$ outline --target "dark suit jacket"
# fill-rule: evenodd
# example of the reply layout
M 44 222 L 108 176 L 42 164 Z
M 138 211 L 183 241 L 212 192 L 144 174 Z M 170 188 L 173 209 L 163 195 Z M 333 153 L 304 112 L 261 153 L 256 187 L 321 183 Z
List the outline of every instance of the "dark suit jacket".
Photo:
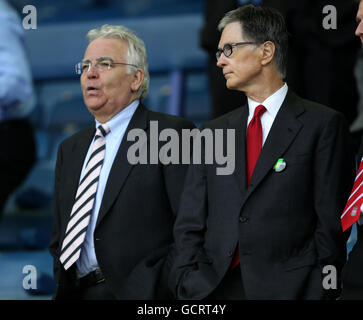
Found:
M 108 178 L 94 233 L 96 255 L 99 265 L 105 276 L 106 283 L 118 299 L 142 299 L 167 298 L 168 294 L 166 282 L 168 269 L 167 257 L 173 240 L 172 231 L 187 168 L 187 165 L 140 164 L 132 165 L 127 161 L 127 150 L 134 142 L 126 140 L 129 131 L 134 128 L 144 129 L 149 136 L 149 121 L 158 121 L 159 132 L 165 128 L 173 128 L 180 132 L 182 128 L 193 128 L 194 124 L 181 118 L 151 111 L 140 104 L 136 110 L 125 133 Z M 55 223 L 50 245 L 50 251 L 54 259 L 54 274 L 58 287 L 55 297 L 60 298 L 70 297 L 76 283 L 75 264 L 66 272 L 59 261 L 60 249 L 77 189 L 82 166 L 88 149 L 96 129 L 92 126 L 68 138 L 59 147 L 56 167 L 55 190 Z M 148 153 L 150 152 L 148 139 Z M 159 148 L 163 145 L 159 142 Z
M 342 276 L 343 287 L 342 292 L 342 299 L 348 300 L 363 299 L 363 278 L 362 274 L 363 266 L 363 225 L 356 224 L 357 228 L 357 240 L 353 248 L 349 254 L 348 260 L 346 264 L 343 269 Z M 362 137 L 360 146 L 358 152 L 357 160 L 359 166 L 360 161 L 363 154 L 363 137 Z M 350 234 L 351 229 L 345 231 Z
M 178 299 L 200 299 L 208 297 L 222 280 L 230 266 L 237 244 L 241 260 L 241 273 L 247 299 L 321 299 L 330 294 L 335 297 L 337 292 L 323 290 L 321 269 L 325 265 L 334 265 L 339 272 L 346 259 L 346 238 L 341 229 L 340 216 L 354 180 L 354 164 L 349 133 L 343 116 L 339 113 L 316 103 L 302 99 L 290 91 L 276 117 L 262 150 L 254 171 L 250 186 L 246 188 L 245 142 L 248 107 L 243 107 L 209 123 L 204 127 L 225 129 L 230 128 L 236 129 L 236 171 L 230 176 L 216 176 L 216 165 L 191 165 L 188 172 L 174 231 L 177 253 L 170 277 L 170 285 Z M 279 158 L 283 158 L 287 167 L 279 173 L 272 169 Z

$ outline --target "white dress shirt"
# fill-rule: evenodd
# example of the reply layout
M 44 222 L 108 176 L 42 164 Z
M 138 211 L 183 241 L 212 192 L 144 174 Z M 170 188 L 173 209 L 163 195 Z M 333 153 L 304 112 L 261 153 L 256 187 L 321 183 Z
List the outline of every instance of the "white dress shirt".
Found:
M 77 267 L 77 274 L 79 278 L 98 268 L 98 264 L 94 247 L 94 231 L 105 188 L 111 168 L 124 135 L 131 119 L 139 104 L 139 100 L 134 100 L 131 104 L 124 109 L 108 121 L 105 123 L 109 126 L 110 131 L 106 136 L 106 147 L 104 160 L 99 179 L 95 201 L 90 221 L 82 248 L 80 258 L 76 261 Z M 89 147 L 83 166 L 81 176 L 82 177 L 87 163 L 90 156 L 94 139 L 93 140 Z M 101 124 L 96 119 L 96 128 Z
M 262 104 L 266 109 L 266 110 L 261 117 L 261 122 L 263 134 L 263 140 L 262 145 L 264 145 L 273 123 L 278 112 L 286 96 L 288 90 L 288 86 L 285 82 L 284 85 L 278 90 L 261 103 L 255 101 L 249 98 L 248 97 L 248 102 L 249 114 L 247 122 L 247 129 L 248 125 L 252 119 L 257 106 Z

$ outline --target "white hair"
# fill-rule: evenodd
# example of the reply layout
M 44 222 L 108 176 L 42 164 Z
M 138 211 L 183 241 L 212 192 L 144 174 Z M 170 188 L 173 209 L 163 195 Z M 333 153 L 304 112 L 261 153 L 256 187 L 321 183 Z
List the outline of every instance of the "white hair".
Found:
M 144 79 L 138 91 L 138 98 L 142 99 L 146 98 L 148 93 L 150 77 L 149 77 L 147 56 L 144 42 L 136 36 L 134 32 L 127 28 L 123 26 L 108 25 L 106 24 L 102 26 L 102 27 L 90 30 L 87 34 L 87 38 L 90 42 L 94 40 L 100 38 L 115 39 L 121 39 L 127 41 L 128 45 L 127 58 L 127 63 L 132 64 L 137 66 L 144 71 Z M 135 70 L 135 67 L 127 65 L 127 73 L 130 74 Z

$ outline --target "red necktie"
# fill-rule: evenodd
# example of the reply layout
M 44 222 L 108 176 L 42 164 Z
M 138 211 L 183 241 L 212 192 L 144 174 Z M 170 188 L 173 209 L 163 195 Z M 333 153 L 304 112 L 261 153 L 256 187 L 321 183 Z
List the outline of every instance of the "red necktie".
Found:
M 343 213 L 341 217 L 341 221 L 343 232 L 351 226 L 357 221 L 358 221 L 361 213 L 361 206 L 363 202 L 363 159 L 362 157 L 356 178 L 354 183 L 353 188 L 347 203 L 344 209 Z
M 248 126 L 246 138 L 246 160 L 247 186 L 251 185 L 250 184 L 251 178 L 259 156 L 262 148 L 262 142 L 263 138 L 262 131 L 261 119 L 262 114 L 267 110 L 263 105 L 258 105 L 255 110 L 254 115 Z M 238 247 L 231 265 L 231 269 L 235 268 L 240 262 Z

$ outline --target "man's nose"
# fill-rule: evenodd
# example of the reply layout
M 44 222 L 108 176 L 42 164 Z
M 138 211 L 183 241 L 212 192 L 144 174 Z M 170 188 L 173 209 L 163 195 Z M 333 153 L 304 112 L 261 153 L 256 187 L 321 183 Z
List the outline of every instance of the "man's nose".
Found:
M 94 78 L 98 76 L 98 70 L 95 66 L 94 64 L 91 64 L 89 69 L 86 74 L 87 76 L 87 78 Z
M 221 68 L 224 66 L 225 66 L 226 62 L 226 58 L 222 52 L 217 61 L 217 66 Z
M 361 20 L 356 29 L 355 33 L 356 37 L 357 35 L 358 37 L 363 35 L 363 20 Z

